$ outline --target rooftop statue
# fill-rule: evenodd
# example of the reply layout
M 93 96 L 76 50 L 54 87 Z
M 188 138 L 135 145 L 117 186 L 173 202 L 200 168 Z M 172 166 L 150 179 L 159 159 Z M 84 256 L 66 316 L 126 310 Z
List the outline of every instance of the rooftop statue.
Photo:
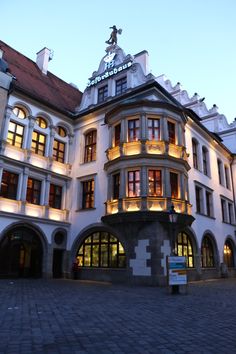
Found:
M 109 28 L 113 30 L 112 31 L 110 37 L 105 43 L 113 45 L 113 44 L 117 44 L 117 33 L 120 34 L 122 33 L 122 29 L 120 29 L 118 30 L 114 24 L 112 27 Z

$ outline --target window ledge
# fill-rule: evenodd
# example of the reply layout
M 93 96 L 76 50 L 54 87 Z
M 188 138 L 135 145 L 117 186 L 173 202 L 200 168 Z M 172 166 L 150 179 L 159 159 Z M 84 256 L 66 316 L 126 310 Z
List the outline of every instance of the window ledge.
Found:
M 75 212 L 84 212 L 89 211 L 96 210 L 95 206 L 94 208 L 89 208 L 81 209 L 83 208 L 75 210 Z
M 197 212 L 196 210 L 196 214 L 202 216 L 206 217 L 213 220 L 216 220 L 216 218 L 212 216 L 207 215 L 200 212 Z

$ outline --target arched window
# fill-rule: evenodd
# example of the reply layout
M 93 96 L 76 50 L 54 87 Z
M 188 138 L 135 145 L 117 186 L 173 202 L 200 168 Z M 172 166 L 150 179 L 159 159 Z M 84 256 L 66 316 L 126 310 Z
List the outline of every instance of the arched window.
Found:
M 202 241 L 201 252 L 201 264 L 203 268 L 210 268 L 215 266 L 214 257 L 214 251 L 212 242 L 209 236 L 206 235 L 203 239 Z
M 192 139 L 192 146 L 193 162 L 193 166 L 195 169 L 199 169 L 198 156 L 198 144 L 196 140 L 194 139 Z
M 234 267 L 234 253 L 232 244 L 228 239 L 225 243 L 224 248 L 224 263 L 226 264 L 228 268 L 233 267 Z
M 25 119 L 26 117 L 26 112 L 23 108 L 19 106 L 15 106 L 13 109 L 13 112 L 15 116 L 21 119 Z
M 80 247 L 77 254 L 77 261 L 79 266 L 82 267 L 108 268 L 124 268 L 126 265 L 126 258 L 124 249 L 121 243 L 118 239 L 111 234 L 107 232 L 95 232 L 88 236 L 84 241 Z
M 66 129 L 61 126 L 58 126 L 57 128 L 57 132 L 59 136 L 64 137 L 68 136 L 67 135 Z
M 192 268 L 194 267 L 194 262 L 193 249 L 191 241 L 189 237 L 186 233 L 182 232 L 178 234 L 175 246 L 175 253 L 179 256 L 185 256 L 187 261 L 187 267 Z
M 48 125 L 46 120 L 45 119 L 41 117 L 37 117 L 36 120 L 36 122 L 40 128 L 45 129 L 46 129 Z
M 85 135 L 85 149 L 84 160 L 85 164 L 87 162 L 95 161 L 96 159 L 96 146 L 97 134 L 96 130 L 93 130 L 91 131 Z

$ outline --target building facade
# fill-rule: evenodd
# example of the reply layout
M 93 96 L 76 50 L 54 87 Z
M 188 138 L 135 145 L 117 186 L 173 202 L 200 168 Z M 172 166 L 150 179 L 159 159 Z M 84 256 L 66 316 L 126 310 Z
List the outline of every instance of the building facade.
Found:
M 163 76 L 155 77 L 149 72 L 148 53 L 144 51 L 133 56 L 127 54 L 116 44 L 108 46 L 105 54 L 83 93 L 75 87 L 64 82 L 48 71 L 50 52 L 46 47 L 38 53 L 35 63 L 4 43 L 0 41 L 0 113 L 1 135 L 0 176 L 1 180 L 0 201 L 0 276 L 41 277 L 72 277 L 72 264 L 79 278 L 156 285 L 166 285 L 166 256 L 173 254 L 186 256 L 189 280 L 235 275 L 235 198 L 236 178 L 235 147 L 236 123 L 228 124 L 226 118 L 217 112 L 217 106 L 208 111 L 205 104 L 196 94 L 191 99 L 178 83 L 175 87 Z M 175 222 L 170 223 L 170 210 L 175 211 Z

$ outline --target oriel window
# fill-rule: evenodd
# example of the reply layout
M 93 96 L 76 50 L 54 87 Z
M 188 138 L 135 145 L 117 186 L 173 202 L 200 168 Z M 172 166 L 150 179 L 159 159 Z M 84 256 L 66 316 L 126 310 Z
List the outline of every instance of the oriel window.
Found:
M 172 122 L 168 121 L 168 133 L 169 141 L 171 144 L 175 144 L 176 139 L 175 132 L 175 124 Z
M 17 174 L 3 170 L 2 177 L 0 195 L 2 197 L 16 200 L 18 183 L 18 174 Z
M 115 146 L 119 146 L 120 142 L 121 128 L 121 124 L 117 124 L 114 129 L 114 144 Z
M 96 159 L 96 146 L 97 132 L 98 131 L 95 130 L 91 131 L 85 135 L 85 151 L 84 160 L 85 164 L 87 162 L 95 161 Z
M 94 180 L 92 179 L 90 180 L 81 182 L 82 184 L 82 209 L 87 209 L 94 208 Z
M 62 195 L 62 187 L 54 184 L 50 184 L 49 204 L 50 207 L 58 209 L 61 209 Z
M 162 194 L 162 178 L 161 171 L 159 170 L 149 170 L 148 175 L 148 179 L 149 195 L 152 196 L 161 196 Z
M 171 172 L 170 173 L 170 179 L 171 193 L 171 197 L 174 198 L 178 198 L 178 174 Z
M 139 197 L 140 195 L 140 171 L 138 170 L 134 171 L 129 171 L 128 174 L 128 197 Z
M 17 147 L 22 148 L 24 133 L 24 126 L 23 126 L 12 121 L 10 121 L 8 130 L 7 141 L 10 144 Z
M 148 118 L 148 139 L 151 140 L 159 141 L 160 139 L 160 119 Z
M 140 137 L 140 124 L 139 119 L 134 119 L 132 120 L 128 120 L 128 141 L 130 142 L 134 141 L 138 141 Z
M 120 173 L 117 173 L 113 175 L 113 199 L 119 199 L 120 187 Z
M 29 178 L 28 177 L 27 187 L 27 191 L 26 200 L 28 203 L 35 204 L 39 205 L 40 203 L 41 184 L 41 181 L 35 179 Z

